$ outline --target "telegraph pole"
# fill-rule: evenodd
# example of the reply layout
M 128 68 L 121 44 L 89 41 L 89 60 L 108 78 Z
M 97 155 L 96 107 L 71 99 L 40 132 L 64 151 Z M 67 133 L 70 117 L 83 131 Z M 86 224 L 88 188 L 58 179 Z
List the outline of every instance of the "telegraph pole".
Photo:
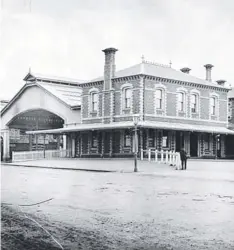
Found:
M 136 116 L 132 119 L 134 119 L 134 172 L 138 172 L 137 161 L 138 145 L 138 138 L 137 133 L 138 117 Z

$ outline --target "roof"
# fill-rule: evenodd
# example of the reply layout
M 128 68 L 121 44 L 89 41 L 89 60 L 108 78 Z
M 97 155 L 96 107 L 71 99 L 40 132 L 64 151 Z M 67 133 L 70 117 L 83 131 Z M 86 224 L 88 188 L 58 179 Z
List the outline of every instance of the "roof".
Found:
M 80 106 L 81 104 L 81 98 L 82 90 L 80 87 L 76 86 L 66 85 L 53 83 L 41 82 L 37 82 L 37 85 L 42 87 L 42 88 L 46 90 L 52 94 L 56 97 L 61 100 L 68 105 L 72 107 L 75 106 Z
M 142 74 L 167 79 L 176 80 L 186 82 L 195 83 L 210 86 L 218 87 L 227 89 L 227 87 L 221 86 L 216 83 L 210 82 L 203 79 L 198 78 L 187 73 L 184 73 L 178 70 L 174 69 L 167 65 L 158 64 L 149 62 L 147 61 L 143 61 L 143 62 L 124 69 L 116 72 L 114 78 L 117 78 L 129 76 Z M 102 76 L 91 81 L 100 81 L 104 80 L 104 77 Z
M 81 87 L 80 87 L 76 85 L 70 85 L 59 83 L 61 84 L 46 82 L 36 82 L 32 83 L 26 83 L 16 94 L 3 108 L 1 111 L 1 115 L 8 109 L 26 88 L 34 86 L 37 86 L 42 89 L 48 92 L 58 99 L 66 105 L 72 108 L 73 107 L 81 106 L 81 97 L 82 91 Z
M 82 80 L 80 80 L 71 78 L 55 76 L 44 75 L 42 74 L 29 72 L 24 78 L 23 80 L 26 81 L 33 81 L 37 80 L 53 82 L 58 82 L 65 84 L 63 83 L 77 84 L 77 85 L 86 81 Z
M 234 87 L 232 87 L 232 88 L 228 93 L 228 98 L 234 98 Z
M 234 131 L 229 129 L 225 127 L 203 126 L 204 125 L 183 124 L 179 123 L 157 122 L 140 121 L 138 124 L 139 127 L 155 128 L 162 129 L 176 130 L 185 131 L 200 132 L 204 132 L 220 134 L 234 134 Z M 39 134 L 48 133 L 46 134 L 73 132 L 77 131 L 92 130 L 101 130 L 117 128 L 129 128 L 134 127 L 134 123 L 130 121 L 126 121 L 128 122 L 115 122 L 107 124 L 100 123 L 88 124 L 78 124 L 71 126 L 57 129 L 47 130 L 29 131 L 26 133 L 31 134 Z

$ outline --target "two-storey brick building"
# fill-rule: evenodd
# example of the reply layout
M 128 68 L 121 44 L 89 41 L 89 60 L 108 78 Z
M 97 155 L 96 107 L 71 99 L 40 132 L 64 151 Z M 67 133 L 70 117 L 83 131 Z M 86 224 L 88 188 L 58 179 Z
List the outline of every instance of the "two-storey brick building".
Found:
M 234 88 L 232 88 L 232 89 L 228 94 L 228 111 L 229 129 L 230 129 L 234 131 Z M 230 135 L 227 137 L 226 144 L 226 149 L 227 147 L 226 153 L 226 157 L 230 158 L 234 158 L 234 135 Z
M 73 156 L 80 157 L 92 157 L 106 156 L 110 157 L 129 156 L 133 155 L 134 143 L 133 130 L 135 117 L 138 117 L 138 141 L 139 149 L 145 149 L 152 148 L 160 150 L 173 150 L 177 151 L 184 147 L 191 157 L 225 157 L 226 136 L 233 133 L 228 127 L 228 94 L 229 88 L 225 86 L 224 79 L 212 83 L 211 76 L 212 64 L 205 65 L 206 73 L 206 80 L 200 79 L 189 74 L 190 68 L 184 68 L 178 71 L 168 66 L 148 62 L 143 59 L 140 63 L 116 72 L 115 57 L 117 49 L 113 48 L 103 50 L 105 55 L 104 76 L 88 82 L 80 84 L 82 88 L 81 105 L 81 124 L 66 124 L 63 129 L 53 130 L 57 133 L 66 133 L 70 142 L 68 146 L 72 148 Z
M 115 57 L 117 49 L 113 48 L 103 50 L 105 55 L 104 72 L 103 76 L 88 82 L 74 84 L 73 88 L 78 90 L 80 96 L 76 96 L 76 103 L 75 107 L 67 105 L 62 113 L 63 127 L 59 128 L 27 132 L 31 134 L 49 134 L 66 135 L 66 147 L 71 150 L 72 157 L 127 157 L 133 155 L 135 140 L 133 134 L 134 125 L 137 120 L 137 141 L 138 149 L 145 149 L 172 150 L 179 151 L 183 146 L 191 157 L 225 157 L 227 136 L 234 134 L 234 130 L 228 129 L 228 93 L 230 88 L 226 87 L 224 79 L 213 83 L 211 76 L 212 64 L 205 65 L 206 79 L 200 79 L 190 75 L 190 68 L 184 68 L 179 71 L 174 69 L 169 66 L 152 63 L 143 59 L 140 63 L 116 72 Z M 62 88 L 64 95 L 69 96 L 65 83 L 34 77 L 30 74 L 25 78 L 27 82 L 25 89 L 35 85 L 46 86 L 57 99 L 58 91 L 54 94 L 54 89 Z M 69 114 L 73 112 L 77 117 L 66 119 L 66 108 L 72 109 Z M 54 113 L 59 117 L 61 112 L 54 106 L 50 106 L 50 112 L 53 107 Z M 14 105 L 12 100 L 3 112 L 7 113 Z M 40 99 L 43 95 L 41 92 L 36 106 L 40 105 Z M 47 109 L 44 104 L 42 108 Z

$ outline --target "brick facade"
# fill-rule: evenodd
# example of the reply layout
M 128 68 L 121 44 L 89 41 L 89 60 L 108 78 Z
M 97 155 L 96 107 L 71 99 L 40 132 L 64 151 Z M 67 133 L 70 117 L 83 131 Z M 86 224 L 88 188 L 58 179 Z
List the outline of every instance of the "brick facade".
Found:
M 172 123 L 178 124 L 178 130 L 171 130 L 151 128 L 140 128 L 138 132 L 138 139 L 139 149 L 147 149 L 149 148 L 161 150 L 180 150 L 183 146 L 191 156 L 202 157 L 216 157 L 218 153 L 220 157 L 225 157 L 225 135 L 214 134 L 203 132 L 183 131 L 179 131 L 179 124 L 183 124 L 216 127 L 224 128 L 228 126 L 228 89 L 218 84 L 213 85 L 169 79 L 151 76 L 143 73 L 124 75 L 120 77 L 115 77 L 115 49 L 112 48 L 104 50 L 105 56 L 104 78 L 91 82 L 83 84 L 82 102 L 81 111 L 83 124 L 109 123 L 133 121 L 133 115 L 138 115 L 140 121 Z M 129 145 L 125 145 L 125 135 L 128 128 L 124 129 L 120 129 L 116 128 L 111 130 L 98 132 L 96 148 L 92 148 L 92 131 L 81 133 L 79 148 L 81 157 L 89 156 L 104 156 L 113 157 L 133 155 L 133 130 L 129 128 L 130 138 Z M 91 103 L 90 94 L 95 90 L 98 94 L 98 112 L 93 113 L 90 107 Z M 162 95 L 161 106 L 159 109 L 156 105 L 156 90 L 161 90 Z M 125 108 L 125 90 L 129 88 L 131 95 L 127 101 L 129 106 Z M 179 101 L 179 93 L 183 93 L 183 110 L 180 110 Z M 192 111 L 192 97 L 196 99 L 196 112 Z M 215 106 L 211 108 L 211 98 L 214 98 Z M 141 70 L 145 66 L 141 64 Z M 212 109 L 214 109 L 214 114 L 212 114 Z

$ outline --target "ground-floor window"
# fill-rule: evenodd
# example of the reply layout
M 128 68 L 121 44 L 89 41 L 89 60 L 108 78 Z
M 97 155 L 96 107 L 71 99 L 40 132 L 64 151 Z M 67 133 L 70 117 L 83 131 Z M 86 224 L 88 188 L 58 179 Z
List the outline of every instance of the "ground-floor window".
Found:
M 162 142 L 162 147 L 164 148 L 168 148 L 169 146 L 169 135 L 168 131 L 163 130 L 165 131 L 163 131 Z
M 204 149 L 206 150 L 210 150 L 210 138 L 209 134 L 205 134 L 203 135 L 204 145 Z
M 155 135 L 155 131 L 153 129 L 149 129 L 148 134 L 148 144 L 150 148 L 156 147 L 155 146 L 155 140 L 154 139 Z
M 91 146 L 93 148 L 97 148 L 98 144 L 98 140 L 97 131 L 92 131 L 92 135 Z
M 131 145 L 131 135 L 129 130 L 125 130 L 124 135 L 124 147 L 130 147 Z

